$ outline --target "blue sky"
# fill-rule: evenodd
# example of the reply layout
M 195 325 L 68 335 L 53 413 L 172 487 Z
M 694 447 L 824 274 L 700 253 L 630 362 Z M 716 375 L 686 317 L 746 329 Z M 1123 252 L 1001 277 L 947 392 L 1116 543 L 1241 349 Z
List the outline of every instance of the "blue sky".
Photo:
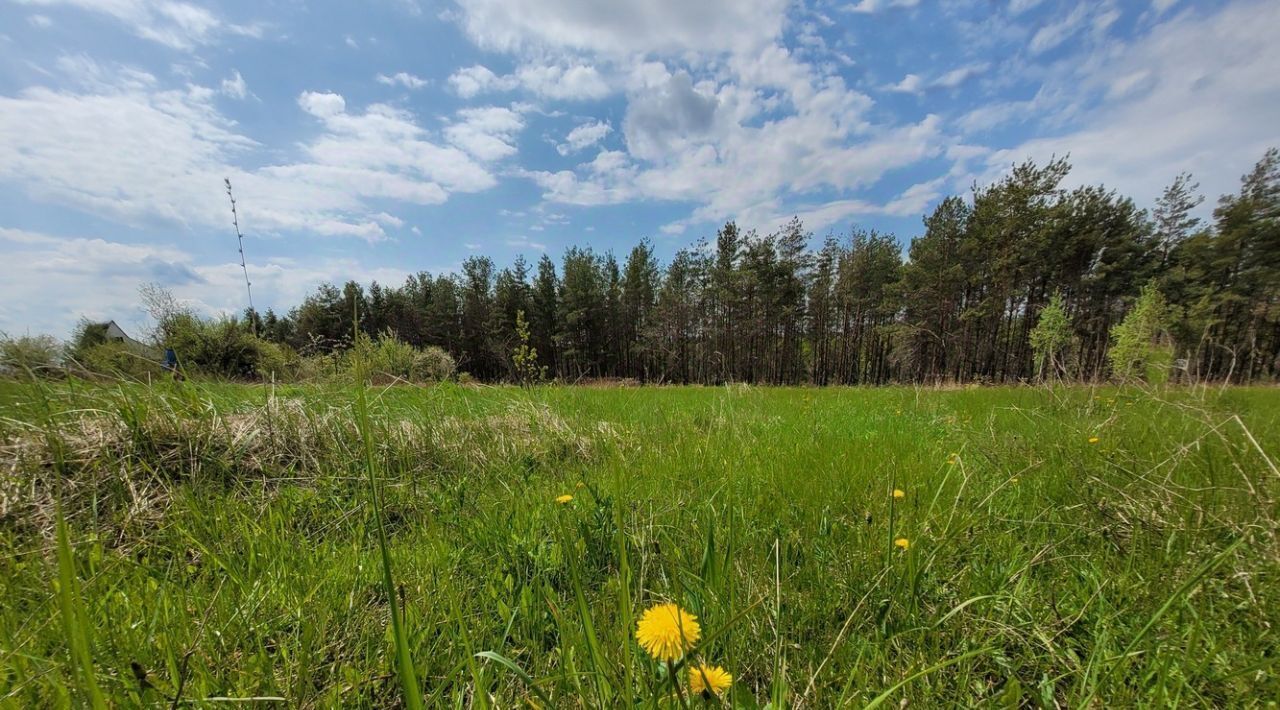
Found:
M 844 4 L 825 0 L 521 0 L 397 0 L 312 4 L 294 0 L 208 3 L 178 0 L 0 0 L 0 254 L 9 263 L 0 290 L 0 331 L 67 333 L 81 314 L 141 326 L 135 290 L 141 282 L 157 281 L 207 313 L 237 312 L 245 300 L 222 178 L 235 184 L 257 306 L 289 307 L 323 280 L 399 283 L 409 271 L 453 271 L 469 254 L 486 253 L 501 264 L 578 244 L 621 255 L 644 236 L 664 259 L 729 219 L 765 232 L 796 214 L 818 238 L 858 226 L 894 232 L 904 243 L 919 232 L 920 216 L 942 197 L 994 179 L 1013 162 L 1071 153 L 1074 183 L 1105 183 L 1147 205 L 1179 171 L 1192 171 L 1212 205 L 1280 137 L 1279 4 L 1273 0 L 1194 2 L 1190 0 L 867 0 Z

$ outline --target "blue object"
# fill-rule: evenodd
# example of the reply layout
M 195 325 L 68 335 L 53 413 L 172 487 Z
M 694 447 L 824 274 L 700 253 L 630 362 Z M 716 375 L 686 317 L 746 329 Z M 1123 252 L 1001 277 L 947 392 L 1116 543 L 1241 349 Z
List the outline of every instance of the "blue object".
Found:
M 167 348 L 165 351 L 163 366 L 167 369 L 171 369 L 172 370 L 177 368 L 177 360 L 175 351 L 171 348 Z

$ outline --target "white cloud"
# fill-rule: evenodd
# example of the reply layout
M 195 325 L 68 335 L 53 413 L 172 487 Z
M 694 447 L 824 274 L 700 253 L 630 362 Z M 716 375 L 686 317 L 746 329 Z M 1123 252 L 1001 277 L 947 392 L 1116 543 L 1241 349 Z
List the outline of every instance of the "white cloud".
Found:
M 481 161 L 493 161 L 514 155 L 517 151 L 514 137 L 524 128 L 524 120 L 519 113 L 505 107 L 464 108 L 457 113 L 461 120 L 445 128 L 445 137 L 453 144 Z
M 233 76 L 223 80 L 220 85 L 220 89 L 223 94 L 236 99 L 244 99 L 248 94 L 247 85 L 239 71 L 233 71 Z
M 1009 11 L 1013 14 L 1020 14 L 1039 5 L 1043 0 L 1010 0 L 1009 7 Z
M 596 144 L 603 140 L 612 130 L 611 126 L 605 121 L 591 121 L 577 126 L 568 133 L 564 142 L 557 145 L 557 151 L 562 155 L 567 155 Z
M 863 13 L 868 14 L 877 12 L 888 7 L 901 7 L 910 8 L 919 5 L 919 0 L 892 0 L 886 3 L 882 0 L 861 0 L 853 5 L 844 7 L 841 9 L 848 12 Z
M 1159 15 L 1167 11 L 1172 7 L 1177 4 L 1178 0 L 1152 0 L 1151 5 L 1156 14 Z
M 161 221 L 189 225 L 224 227 L 226 207 L 222 179 L 230 176 L 242 200 L 242 217 L 249 229 L 261 232 L 296 231 L 377 239 L 385 235 L 383 227 L 372 215 L 371 199 L 434 205 L 445 201 L 450 193 L 483 191 L 496 183 L 494 176 L 462 150 L 435 142 L 408 112 L 382 104 L 371 104 L 361 112 L 349 111 L 340 94 L 304 92 L 298 104 L 320 124 L 317 136 L 298 146 L 297 160 L 282 160 L 239 131 L 214 105 L 215 90 L 191 84 L 184 89 L 161 89 L 150 74 L 97 68 L 81 60 L 69 60 L 66 67 L 82 69 L 82 92 L 34 87 L 13 96 L 0 96 L 0 181 L 25 192 L 33 199 L 67 205 L 129 223 Z M 119 78 L 117 86 L 107 84 L 106 75 Z
M 31 26 L 42 29 L 52 26 L 53 22 L 48 16 L 40 14 L 33 14 L 28 17 L 28 22 Z
M 896 84 L 889 86 L 888 90 L 896 92 L 917 94 L 922 92 L 925 87 L 925 82 L 919 75 L 909 73 L 900 81 Z
M 738 52 L 745 54 L 768 45 L 783 29 L 788 0 L 651 0 L 647 2 L 603 3 L 593 0 L 546 0 L 514 3 L 503 0 L 459 0 L 462 27 L 483 48 L 505 51 L 527 50 L 542 47 L 587 51 L 609 56 L 661 53 L 665 54 Z
M 970 79 L 987 71 L 991 65 L 984 62 L 978 62 L 959 67 L 943 74 L 931 84 L 936 87 L 950 89 L 956 88 Z
M 1044 25 L 1033 36 L 1028 46 L 1029 51 L 1033 54 L 1040 54 L 1055 48 L 1060 45 L 1076 33 L 1082 27 L 1088 16 L 1088 6 L 1082 3 L 1076 6 L 1067 16 L 1056 22 Z
M 1064 63 L 1066 71 L 1049 79 L 1045 95 L 1060 97 L 1045 110 L 1055 110 L 1065 105 L 1076 113 L 1071 130 L 992 153 L 987 167 L 991 174 L 1027 157 L 1045 160 L 1052 155 L 1070 155 L 1074 168 L 1070 179 L 1077 183 L 1104 183 L 1134 197 L 1141 204 L 1149 204 L 1180 171 L 1192 171 L 1209 196 L 1235 191 L 1238 177 L 1257 161 L 1267 147 L 1277 144 L 1273 111 L 1280 102 L 1280 44 L 1275 43 L 1271 27 L 1280 26 L 1280 3 L 1263 1 L 1235 3 L 1215 13 L 1186 13 L 1153 28 L 1148 35 L 1130 44 L 1115 42 L 1097 51 L 1095 60 L 1084 64 Z M 1093 99 L 1096 103 L 1082 109 L 1069 106 Z
M 489 92 L 505 92 L 520 88 L 544 98 L 559 100 L 581 100 L 602 98 L 610 93 L 610 88 L 595 67 L 581 64 L 572 63 L 568 64 L 524 64 L 513 74 L 499 76 L 486 67 L 478 65 L 462 68 L 449 77 L 449 83 L 460 97 L 467 99 Z
M 427 86 L 429 82 L 415 75 L 402 71 L 389 76 L 381 73 L 375 77 L 377 82 L 389 86 L 394 86 L 398 85 L 411 90 L 416 90 Z
M 110 16 L 129 27 L 137 36 L 179 50 L 190 50 L 197 46 L 213 43 L 222 35 L 237 35 L 257 38 L 262 35 L 263 28 L 256 24 L 241 25 L 227 22 L 206 8 L 178 0 L 13 0 L 21 4 L 39 6 L 65 5 Z
M 500 77 L 483 65 L 474 65 L 460 69 L 450 76 L 448 81 L 458 95 L 464 99 L 468 99 L 489 91 L 508 91 L 515 88 L 518 82 L 514 76 Z
M 517 77 L 521 85 L 528 90 L 540 96 L 552 99 L 571 100 L 598 99 L 610 94 L 610 88 L 595 67 L 579 64 L 565 66 L 556 64 L 538 65 L 529 64 L 521 67 L 517 72 Z

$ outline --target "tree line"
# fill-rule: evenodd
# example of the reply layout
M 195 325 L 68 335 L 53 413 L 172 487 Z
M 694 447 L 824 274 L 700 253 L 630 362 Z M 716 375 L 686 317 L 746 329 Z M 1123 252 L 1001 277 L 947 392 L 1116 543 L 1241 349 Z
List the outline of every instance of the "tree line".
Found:
M 417 347 L 437 346 L 450 354 L 462 370 L 483 380 L 522 380 L 534 371 L 570 381 L 586 378 L 622 378 L 672 383 L 875 384 L 894 382 L 1018 382 L 1053 374 L 1074 379 L 1102 379 L 1114 373 L 1109 355 L 1119 326 L 1144 290 L 1159 296 L 1157 309 L 1143 312 L 1146 336 L 1168 344 L 1174 374 L 1191 380 L 1274 381 L 1280 370 L 1280 151 L 1271 148 L 1242 180 L 1239 192 L 1221 197 L 1209 222 L 1194 216 L 1202 199 L 1190 175 L 1179 175 L 1149 211 L 1104 186 L 1062 187 L 1071 166 L 1066 159 L 1019 164 L 994 184 L 974 187 L 969 197 L 947 196 L 923 221 L 923 230 L 904 251 L 895 236 L 861 229 L 827 237 L 816 249 L 798 218 L 768 235 L 727 223 L 709 240 L 700 240 L 660 265 L 651 243 L 644 239 L 619 260 L 613 253 L 572 246 L 557 263 L 545 253 L 534 265 L 521 257 L 502 269 L 484 255 L 468 258 L 458 274 L 414 273 L 401 285 L 324 284 L 285 315 L 248 313 L 258 334 L 303 352 L 331 352 L 349 347 L 354 332 L 394 336 Z

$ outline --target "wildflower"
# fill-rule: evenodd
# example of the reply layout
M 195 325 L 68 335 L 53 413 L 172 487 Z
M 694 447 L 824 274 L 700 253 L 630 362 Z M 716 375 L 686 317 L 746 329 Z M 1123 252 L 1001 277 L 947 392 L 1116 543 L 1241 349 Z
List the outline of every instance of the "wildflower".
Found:
M 557 497 L 554 501 L 558 504 L 567 504 L 573 500 L 573 496 L 569 494 L 565 494 Z
M 909 549 L 910 543 L 908 539 L 904 537 L 900 537 L 894 540 L 894 545 L 900 548 L 905 551 L 905 550 Z
M 1019 479 L 1017 476 L 1015 476 L 1011 478 L 1011 483 L 1016 484 L 1018 483 Z
M 1099 437 L 1095 436 L 1091 437 L 1090 436 L 1087 442 L 1091 444 L 1095 444 L 1099 442 Z
M 732 675 L 719 666 L 700 664 L 689 668 L 689 687 L 691 695 L 699 695 L 708 700 L 713 696 L 722 695 L 730 686 L 732 682 Z
M 900 500 L 905 498 L 905 492 L 900 489 L 894 489 L 892 495 L 895 500 Z
M 664 603 L 652 607 L 645 611 L 638 622 L 635 636 L 639 644 L 655 659 L 666 661 L 673 661 L 681 657 L 696 644 L 700 637 L 701 630 L 696 618 L 673 603 Z

